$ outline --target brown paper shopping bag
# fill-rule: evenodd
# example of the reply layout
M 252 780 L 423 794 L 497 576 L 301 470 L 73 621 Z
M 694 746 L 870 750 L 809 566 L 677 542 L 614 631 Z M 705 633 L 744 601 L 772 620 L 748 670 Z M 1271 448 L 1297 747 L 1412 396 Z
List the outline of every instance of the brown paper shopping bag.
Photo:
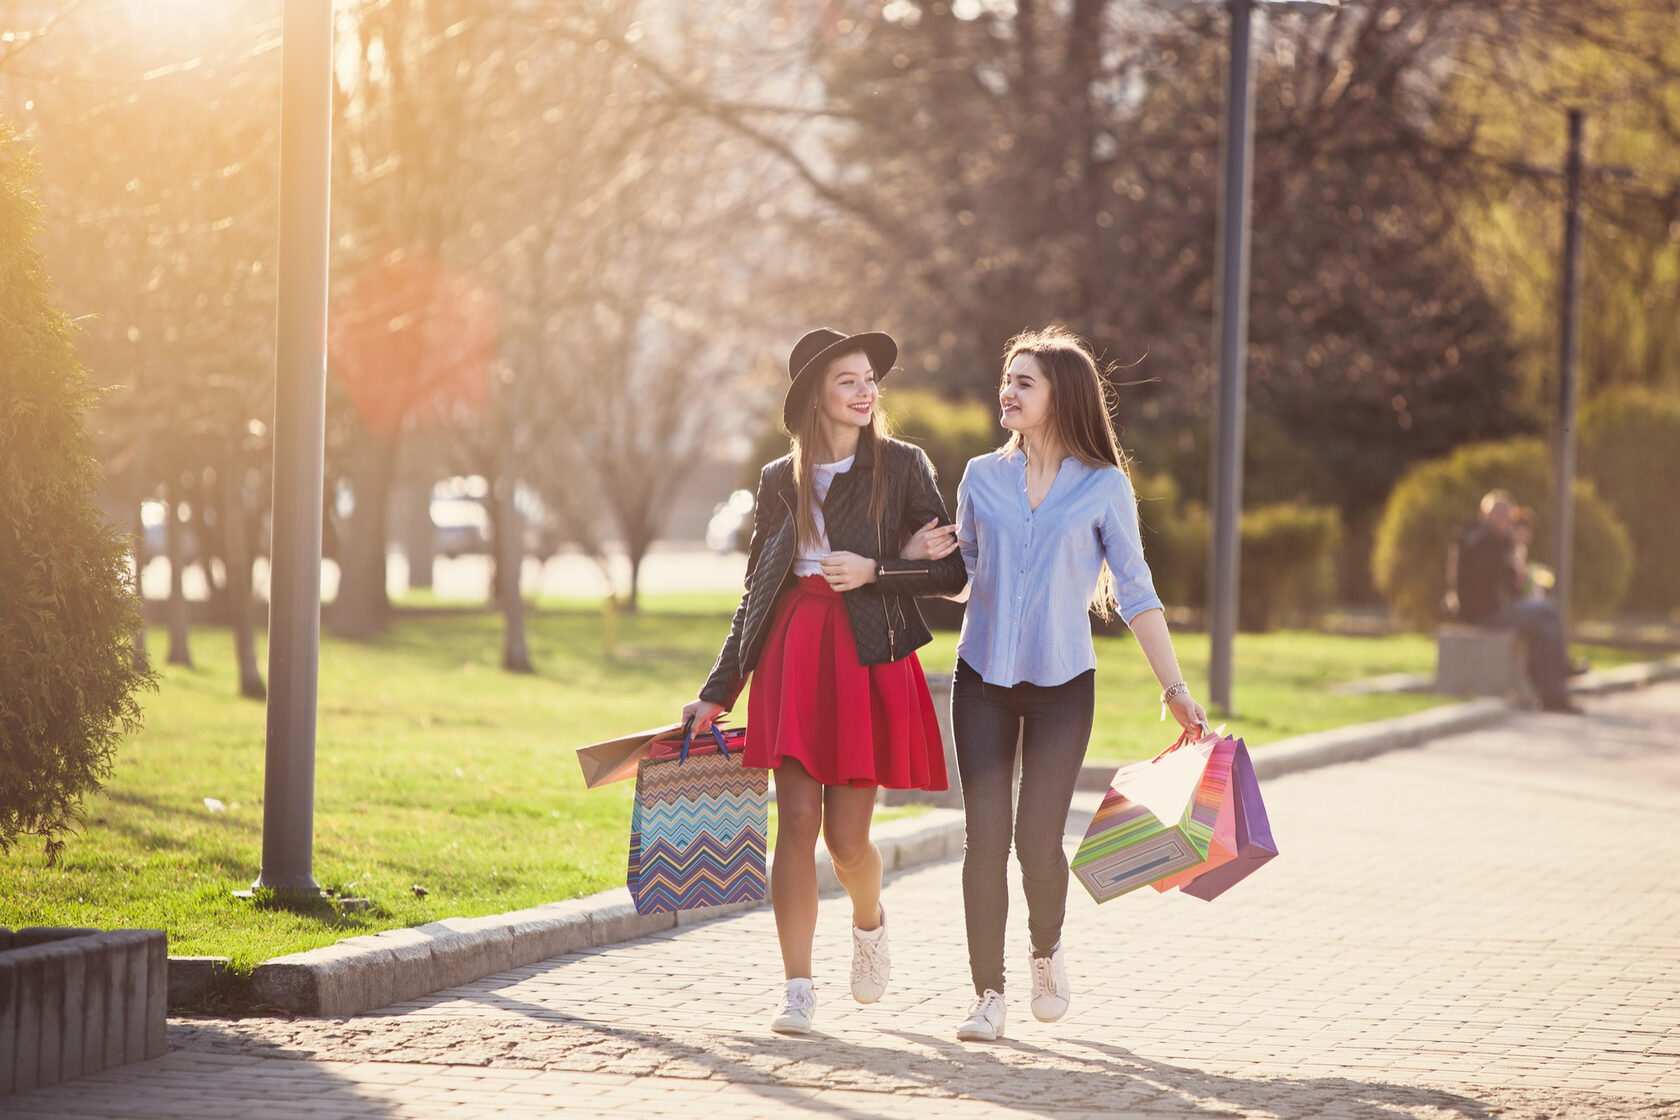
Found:
M 596 788 L 603 785 L 631 779 L 636 776 L 638 762 L 646 756 L 654 743 L 675 736 L 680 738 L 683 728 L 679 722 L 642 731 L 575 749 L 577 758 L 583 773 L 586 788 Z

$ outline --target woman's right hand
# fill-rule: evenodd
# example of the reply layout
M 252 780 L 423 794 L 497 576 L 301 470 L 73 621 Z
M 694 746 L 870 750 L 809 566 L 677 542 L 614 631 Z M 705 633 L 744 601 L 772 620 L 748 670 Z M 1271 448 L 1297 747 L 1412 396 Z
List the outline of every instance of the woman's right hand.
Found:
M 716 718 L 725 713 L 727 709 L 720 705 L 701 699 L 697 699 L 684 706 L 682 712 L 684 724 L 691 724 L 692 733 L 697 736 L 708 732 Z
M 956 537 L 957 527 L 954 523 L 941 526 L 936 518 L 919 529 L 905 544 L 901 550 L 899 558 L 907 560 L 938 560 L 948 555 L 958 547 Z
M 1167 708 L 1184 731 L 1203 737 L 1210 733 L 1210 727 L 1205 709 L 1185 689 L 1176 694 L 1167 704 Z

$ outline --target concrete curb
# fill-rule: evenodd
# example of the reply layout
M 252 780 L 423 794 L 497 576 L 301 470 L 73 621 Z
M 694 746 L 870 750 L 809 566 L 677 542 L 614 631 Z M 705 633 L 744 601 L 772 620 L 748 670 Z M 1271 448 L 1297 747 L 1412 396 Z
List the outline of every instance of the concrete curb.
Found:
M 272 959 L 254 968 L 247 989 L 251 1002 L 297 1016 L 345 1017 L 408 1000 L 515 968 L 761 907 L 762 902 L 664 914 L 638 915 L 625 887 L 590 896 L 482 918 L 450 918 L 420 926 L 349 938 L 332 945 Z M 887 871 L 901 870 L 961 854 L 964 816 L 958 809 L 931 809 L 922 814 L 878 825 L 873 833 Z M 840 891 L 827 852 L 818 850 L 818 880 L 823 894 Z
M 1631 690 L 1680 679 L 1680 655 L 1669 658 L 1627 665 L 1611 669 L 1586 673 L 1571 682 L 1571 691 L 1578 695 L 1602 695 Z
M 350 938 L 333 945 L 269 960 L 254 970 L 247 989 L 254 1003 L 300 1016 L 345 1017 L 411 999 L 511 969 L 676 928 L 717 919 L 765 905 L 754 903 L 669 914 L 636 915 L 627 890 L 620 888 L 591 896 L 483 918 L 450 918 L 421 926 Z M 1496 723 L 1514 710 L 1505 700 L 1489 698 L 1442 706 L 1419 713 L 1305 735 L 1267 745 L 1253 754 L 1256 771 L 1261 779 L 1368 757 Z M 917 816 L 878 825 L 873 832 L 887 871 L 898 871 L 961 855 L 965 835 L 961 809 L 935 808 Z M 1680 678 L 1680 657 L 1585 675 L 1574 683 L 1575 692 L 1596 696 Z M 1081 775 L 1080 789 L 1106 789 L 1114 768 L 1087 765 Z M 826 895 L 841 890 L 826 852 L 818 850 L 819 889 Z
M 1358 760 L 1395 750 L 1417 746 L 1437 738 L 1485 727 L 1500 721 L 1514 710 L 1504 698 L 1482 698 L 1370 723 L 1312 733 L 1274 743 L 1252 753 L 1256 776 L 1262 779 L 1338 763 Z

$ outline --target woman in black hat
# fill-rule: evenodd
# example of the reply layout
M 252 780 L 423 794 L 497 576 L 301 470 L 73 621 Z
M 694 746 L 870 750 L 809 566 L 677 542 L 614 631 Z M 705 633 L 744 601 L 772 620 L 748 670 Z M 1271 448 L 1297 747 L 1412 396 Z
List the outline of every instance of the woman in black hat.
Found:
M 792 451 L 762 468 L 744 594 L 710 678 L 683 713 L 699 734 L 732 706 L 751 673 L 744 763 L 775 771 L 779 825 L 770 888 L 786 976 L 785 1000 L 771 1027 L 782 1034 L 809 1031 L 814 1010 L 811 959 L 818 903 L 814 845 L 820 832 L 853 907 L 852 994 L 862 1004 L 880 999 L 890 975 L 879 853 L 869 835 L 877 787 L 947 789 L 942 740 L 923 672 L 914 651 L 932 638 L 914 597 L 959 592 L 967 579 L 960 554 L 936 560 L 900 560 L 917 534 L 949 521 L 924 452 L 886 436 L 878 410 L 879 385 L 897 358 L 896 342 L 879 331 L 852 335 L 821 328 L 801 337 L 791 354 L 783 419 Z

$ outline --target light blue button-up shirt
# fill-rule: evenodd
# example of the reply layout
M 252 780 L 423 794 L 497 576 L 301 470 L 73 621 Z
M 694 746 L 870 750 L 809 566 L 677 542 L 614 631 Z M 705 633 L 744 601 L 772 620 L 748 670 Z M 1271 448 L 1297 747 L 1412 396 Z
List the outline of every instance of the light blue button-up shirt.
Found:
M 987 683 L 1010 687 L 1023 682 L 1046 686 L 1061 684 L 1096 666 L 1087 608 L 1106 560 L 1112 571 L 1120 615 L 1128 625 L 1141 612 L 1162 607 L 1142 552 L 1135 496 L 1125 472 L 1114 466 L 1094 467 L 1072 457 L 1064 459 L 1050 489 L 1035 512 L 1028 499 L 1025 455 L 1000 450 L 969 461 L 958 490 L 958 540 L 972 585 L 957 652 Z

